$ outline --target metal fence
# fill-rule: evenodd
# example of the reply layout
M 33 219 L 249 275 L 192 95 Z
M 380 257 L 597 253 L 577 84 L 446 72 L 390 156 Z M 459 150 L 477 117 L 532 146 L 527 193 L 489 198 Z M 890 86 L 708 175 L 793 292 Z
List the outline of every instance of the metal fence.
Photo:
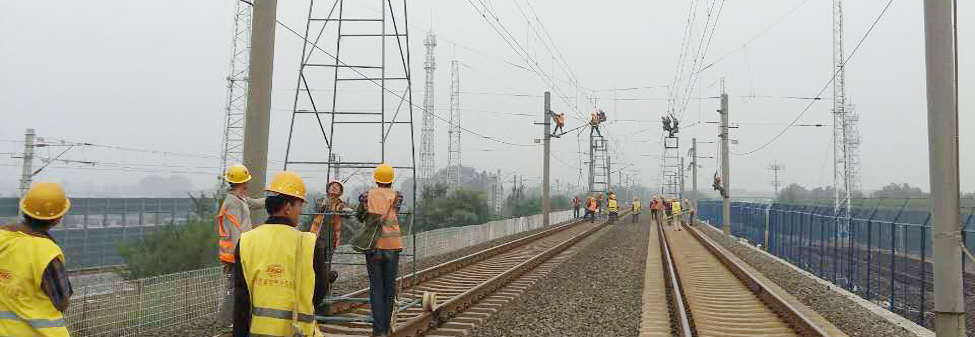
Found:
M 206 325 L 213 321 L 218 309 L 224 277 L 220 266 L 137 280 L 117 280 L 76 287 L 71 306 L 66 315 L 66 320 L 72 336 L 91 336 L 98 337 L 138 335 L 167 329 Z M 404 238 L 407 252 L 412 252 L 412 244 L 416 243 L 416 258 L 422 259 L 446 253 L 506 236 L 541 228 L 542 224 L 541 214 L 462 227 L 446 228 L 419 233 Z M 338 268 L 341 280 L 367 275 L 363 266 L 344 265 Z M 557 223 L 572 219 L 572 211 L 551 212 L 551 223 Z M 362 262 L 362 255 L 336 255 L 336 260 L 349 263 Z M 410 264 L 400 262 L 401 269 L 409 268 Z M 342 246 L 339 251 L 352 252 L 347 246 Z M 404 256 L 402 261 L 409 262 L 411 257 Z
M 168 225 L 185 222 L 193 216 L 195 209 L 194 200 L 189 198 L 72 198 L 71 210 L 50 234 L 56 239 L 68 258 L 66 265 L 69 270 L 124 264 L 117 252 L 115 243 L 119 240 L 141 238 Z M 0 223 L 16 221 L 19 198 L 0 198 Z
M 909 199 L 864 199 L 851 209 L 849 217 L 835 215 L 832 205 L 819 202 L 731 202 L 731 232 L 768 252 L 862 297 L 879 304 L 900 315 L 928 328 L 933 327 L 933 278 L 930 213 L 925 200 Z M 722 227 L 721 201 L 699 201 L 698 216 L 718 227 Z M 964 244 L 970 248 L 975 247 L 975 206 L 965 206 L 962 210 Z M 966 301 L 975 301 L 975 279 L 970 275 L 973 271 L 972 265 L 963 264 Z M 972 319 L 968 321 L 968 330 L 975 329 Z M 962 205 L 973 205 L 970 200 Z

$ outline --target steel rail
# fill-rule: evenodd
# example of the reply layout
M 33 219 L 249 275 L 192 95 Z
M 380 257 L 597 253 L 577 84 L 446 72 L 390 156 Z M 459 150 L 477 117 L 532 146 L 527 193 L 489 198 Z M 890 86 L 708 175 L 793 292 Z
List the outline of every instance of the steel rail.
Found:
M 689 314 L 684 304 L 684 297 L 682 291 L 680 282 L 677 277 L 674 264 L 666 237 L 666 232 L 660 225 L 656 225 L 659 234 L 658 239 L 660 242 L 660 247 L 664 264 L 664 269 L 666 281 L 670 283 L 672 291 L 672 299 L 674 303 L 673 309 L 678 318 L 678 324 L 677 331 L 679 336 L 686 337 L 691 337 L 693 336 L 690 324 Z
M 774 311 L 795 330 L 801 335 L 815 337 L 826 337 L 830 335 L 803 313 L 770 289 L 764 282 L 760 280 L 743 266 L 729 257 L 727 251 L 718 248 L 717 244 L 708 238 L 697 229 L 693 227 L 685 226 L 689 233 L 694 237 L 742 282 L 761 300 Z

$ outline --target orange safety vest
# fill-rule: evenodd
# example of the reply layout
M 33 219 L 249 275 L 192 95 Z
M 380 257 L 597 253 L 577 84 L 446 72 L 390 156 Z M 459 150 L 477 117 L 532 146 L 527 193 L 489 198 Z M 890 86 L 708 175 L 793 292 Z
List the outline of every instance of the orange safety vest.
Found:
M 224 227 L 224 217 L 228 220 L 240 231 L 240 224 L 238 219 L 234 216 L 230 214 L 227 214 L 226 209 L 222 207 L 216 217 L 216 222 L 218 231 L 219 239 L 218 243 L 219 249 L 218 255 L 220 260 L 227 263 L 235 263 L 235 253 L 234 255 L 235 243 L 231 239 L 230 235 Z
M 389 188 L 373 188 L 368 192 L 367 199 L 367 207 L 369 213 L 381 216 L 380 235 L 376 242 L 374 249 L 383 250 L 400 250 L 404 248 L 398 218 L 398 211 L 397 207 L 398 200 L 397 193 L 393 190 Z

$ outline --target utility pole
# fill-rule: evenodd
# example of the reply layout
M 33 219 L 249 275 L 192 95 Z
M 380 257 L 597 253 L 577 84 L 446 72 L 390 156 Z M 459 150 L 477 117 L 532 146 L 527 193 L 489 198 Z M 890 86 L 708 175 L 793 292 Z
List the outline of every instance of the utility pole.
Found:
M 34 150 L 34 144 L 35 130 L 31 128 L 27 128 L 25 134 L 25 144 L 23 158 L 22 176 L 20 182 L 20 197 L 24 196 L 31 185 L 33 173 L 32 162 L 33 164 Z
M 549 213 L 551 212 L 551 202 L 549 193 L 550 167 L 551 116 L 552 115 L 551 106 L 551 93 L 546 91 L 544 95 L 543 120 L 543 127 L 544 131 L 543 138 L 543 146 L 544 150 L 543 163 L 542 201 L 543 226 L 547 227 L 550 223 Z
M 772 183 L 774 188 L 775 194 L 775 198 L 778 198 L 781 182 L 779 179 L 779 171 L 784 170 L 784 165 L 779 164 L 775 163 L 771 163 L 767 168 L 773 172 L 773 178 Z
M 276 18 L 277 0 L 254 0 L 253 5 L 253 20 L 252 24 L 249 75 L 249 87 L 246 112 L 243 159 L 245 166 L 253 173 L 253 177 L 250 181 L 250 196 L 258 199 L 264 195 L 265 180 L 267 172 L 267 157 L 274 54 L 274 45 Z M 264 217 L 264 211 L 260 209 L 254 217 L 259 219 Z
M 731 235 L 730 188 L 730 180 L 729 129 L 729 116 L 728 95 L 724 90 L 723 79 L 722 81 L 721 108 L 719 111 L 721 115 L 721 133 L 720 133 L 722 153 L 722 184 L 724 190 L 722 208 L 723 230 L 726 235 Z
M 685 183 L 685 174 L 686 170 L 684 165 L 684 161 L 685 157 L 680 157 L 680 167 L 678 171 L 679 173 L 679 187 L 680 185 L 679 191 L 678 200 L 682 201 L 684 199 Z
M 692 209 L 697 211 L 698 207 L 699 193 L 698 195 L 697 179 L 698 159 L 697 142 L 696 137 L 692 139 L 692 188 L 693 192 L 692 201 Z M 692 219 L 692 225 L 694 224 Z
M 958 99 L 957 94 L 957 47 L 954 26 L 957 22 L 957 10 L 951 1 L 937 0 L 924 0 L 924 14 L 927 84 L 929 152 L 929 169 L 931 192 L 931 220 L 933 227 L 932 239 L 934 258 L 935 332 L 938 337 L 965 337 L 965 297 L 963 293 L 963 283 L 961 242 L 958 235 L 961 231 L 959 196 Z

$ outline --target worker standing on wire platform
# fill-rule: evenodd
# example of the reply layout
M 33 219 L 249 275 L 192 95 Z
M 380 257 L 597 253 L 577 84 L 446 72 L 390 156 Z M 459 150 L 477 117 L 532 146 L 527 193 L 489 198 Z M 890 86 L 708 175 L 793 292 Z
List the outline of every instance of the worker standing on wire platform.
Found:
M 235 164 L 228 167 L 224 177 L 230 188 L 218 212 L 216 219 L 216 225 L 219 238 L 218 245 L 218 256 L 222 264 L 226 278 L 224 297 L 217 316 L 217 325 L 226 327 L 232 323 L 234 286 L 233 267 L 236 262 L 235 249 L 242 233 L 252 230 L 252 224 L 250 213 L 252 209 L 264 208 L 265 198 L 255 199 L 248 197 L 248 182 L 252 177 L 247 168 L 240 164 Z
M 324 266 L 324 248 L 314 234 L 300 231 L 294 226 L 299 222 L 306 200 L 306 189 L 303 180 L 294 172 L 284 171 L 277 174 L 266 188 L 269 193 L 265 202 L 265 208 L 270 215 L 262 225 L 241 235 L 236 251 L 235 278 L 235 297 L 233 333 L 234 337 L 259 336 L 302 336 L 311 337 L 322 336 L 314 318 L 314 303 L 320 302 L 327 294 L 324 290 L 328 278 Z
M 70 203 L 59 183 L 39 182 L 31 187 L 20 201 L 19 207 L 24 216 L 22 222 L 0 227 L 0 290 L 4 295 L 0 296 L 0 336 L 69 336 L 63 314 L 67 309 L 73 291 L 64 266 L 65 258 L 61 249 L 48 231 L 59 223 L 70 207 Z
M 399 210 L 404 197 L 400 193 L 392 189 L 394 178 L 394 168 L 385 163 L 377 166 L 374 173 L 376 187 L 360 195 L 356 217 L 364 225 L 355 239 L 353 249 L 365 253 L 366 263 L 369 278 L 371 311 L 373 322 L 373 336 L 389 336 L 391 332 L 392 315 L 395 308 L 395 300 L 396 293 L 395 280 L 398 270 L 399 253 L 404 249 L 399 222 Z

